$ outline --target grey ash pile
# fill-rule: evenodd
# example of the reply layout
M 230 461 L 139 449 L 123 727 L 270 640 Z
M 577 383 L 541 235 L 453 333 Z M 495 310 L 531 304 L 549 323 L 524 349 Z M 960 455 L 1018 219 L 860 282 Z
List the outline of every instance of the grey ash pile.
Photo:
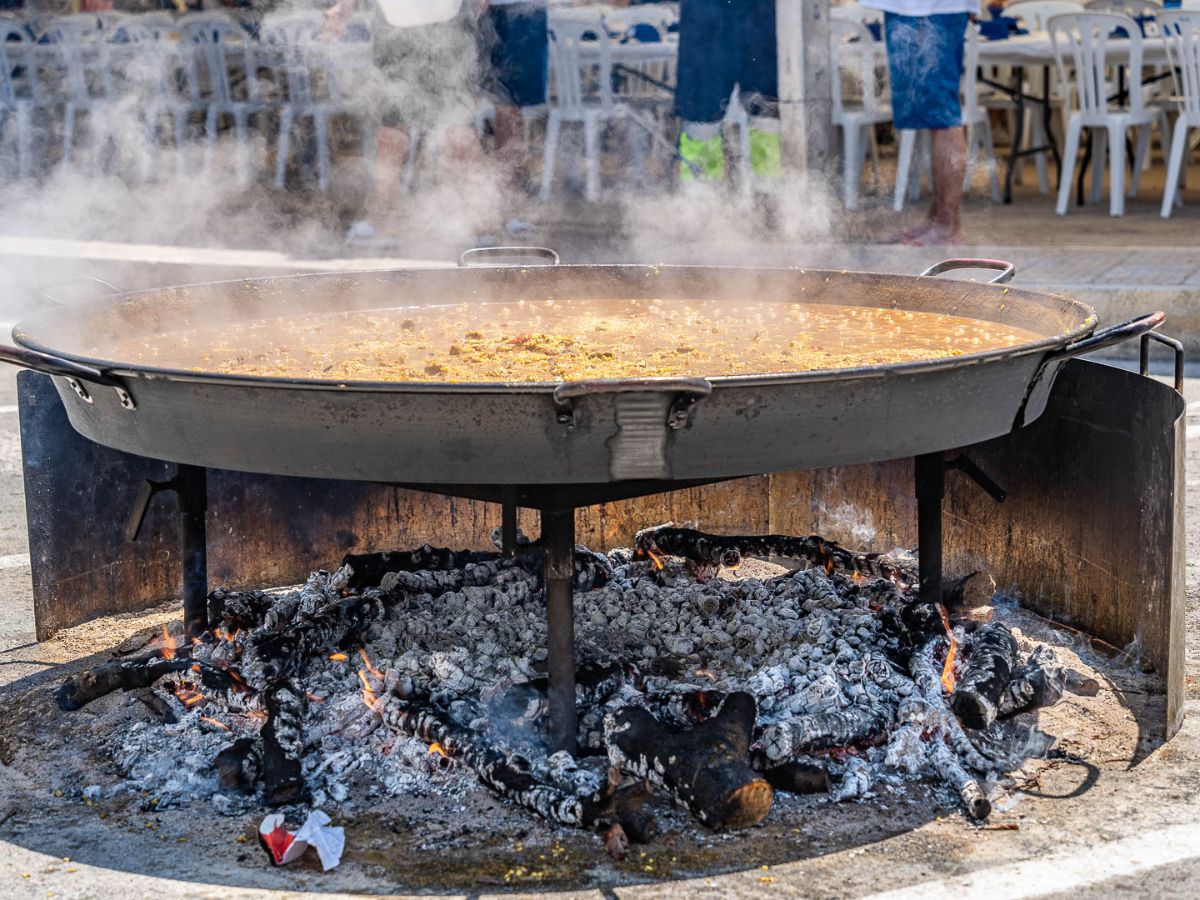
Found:
M 434 549 L 348 558 L 337 572 L 315 572 L 300 589 L 286 592 L 214 592 L 209 602 L 212 630 L 191 645 L 173 638 L 70 678 L 58 691 L 59 706 L 72 710 L 120 689 L 152 708 L 156 717 L 108 737 L 108 750 L 126 779 L 115 790 L 152 791 L 164 805 L 209 803 L 222 812 L 302 802 L 334 811 L 371 807 L 389 796 L 462 793 L 483 787 L 553 823 L 604 831 L 612 841 L 651 839 L 658 828 L 651 797 L 668 798 L 710 829 L 733 830 L 762 820 L 776 790 L 826 794 L 833 803 L 919 780 L 942 782 L 973 818 L 987 817 L 997 784 L 1030 753 L 1048 748 L 1027 711 L 1056 702 L 1072 679 L 1049 648 L 1022 639 L 990 614 L 979 576 L 948 584 L 949 610 L 921 603 L 912 587 L 917 562 L 911 554 L 859 555 L 815 537 L 726 538 L 664 526 L 639 533 L 635 548 L 602 555 L 578 548 L 575 583 L 578 754 L 546 751 L 545 617 L 538 546 L 526 543 L 512 561 L 497 554 Z M 760 578 L 712 574 L 749 556 L 789 557 L 809 566 Z

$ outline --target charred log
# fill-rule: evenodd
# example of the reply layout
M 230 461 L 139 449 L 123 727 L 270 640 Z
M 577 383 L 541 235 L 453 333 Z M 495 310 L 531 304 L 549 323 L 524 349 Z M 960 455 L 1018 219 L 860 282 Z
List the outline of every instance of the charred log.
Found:
M 762 820 L 770 809 L 773 791 L 765 779 L 749 767 L 749 746 L 758 708 L 752 695 L 740 692 L 729 695 L 715 717 L 691 730 L 678 733 L 669 730 L 642 707 L 624 707 L 612 715 L 606 723 L 606 737 L 610 761 L 623 770 L 662 785 L 679 804 L 712 830 L 733 830 L 752 826 Z
M 1008 627 L 1000 623 L 990 623 L 979 628 L 971 637 L 965 649 L 965 660 L 951 702 L 954 712 L 965 726 L 975 729 L 985 729 L 996 719 L 1001 698 L 1010 683 L 1017 660 L 1017 644 Z
M 635 552 L 638 558 L 662 555 L 681 557 L 704 569 L 734 568 L 747 556 L 788 558 L 802 560 L 831 572 L 838 571 L 898 579 L 907 584 L 915 584 L 916 568 L 911 560 L 900 560 L 885 554 L 866 554 L 847 550 L 817 535 L 803 537 L 783 535 L 741 536 L 716 535 L 668 525 L 641 530 L 635 537 Z
M 774 789 L 795 794 L 807 794 L 828 793 L 831 787 L 831 780 L 827 769 L 821 764 L 793 761 L 764 770 L 763 775 Z
M 966 811 L 973 819 L 980 820 L 987 818 L 991 811 L 992 805 L 981 784 L 963 768 L 955 754 L 945 742 L 937 741 L 930 754 L 942 780 L 955 789 Z
M 305 785 L 302 773 L 303 735 L 303 724 L 306 711 L 306 693 L 296 681 L 286 680 L 269 689 L 265 698 L 267 717 L 262 729 L 262 772 L 264 783 L 264 802 L 272 807 L 300 801 L 305 796 Z
M 223 669 L 204 662 L 192 660 L 182 648 L 176 656 L 168 659 L 158 655 L 121 660 L 113 660 L 71 676 L 60 686 L 55 695 L 59 708 L 65 711 L 77 710 L 94 700 L 118 690 L 133 690 L 147 688 L 163 676 L 173 673 L 190 671 L 199 676 L 204 686 L 214 690 L 228 690 L 243 683 L 232 670 Z
M 444 548 L 436 548 L 428 544 L 413 551 L 396 551 L 345 555 L 341 564 L 352 569 L 348 587 L 359 590 L 380 585 L 385 575 L 392 573 L 428 571 L 451 571 L 460 570 L 471 564 L 496 560 L 500 558 L 498 553 L 465 550 L 455 551 Z
M 764 729 L 760 742 L 767 759 L 777 762 L 789 760 L 795 756 L 813 751 L 866 745 L 876 742 L 884 736 L 892 723 L 891 713 L 886 708 L 870 706 L 853 706 L 847 708 L 828 712 L 800 715 Z
M 260 591 L 233 592 L 217 588 L 208 595 L 208 621 L 214 623 L 223 623 L 225 628 L 230 631 L 257 628 L 262 624 L 266 615 L 280 600 L 279 596 Z
M 997 710 L 997 718 L 1005 718 L 1027 710 L 1051 706 L 1061 699 L 1066 683 L 1066 672 L 1059 663 L 1053 649 L 1042 645 L 1032 653 L 1026 662 L 1017 668 L 999 700 Z
M 343 648 L 361 644 L 368 628 L 383 614 L 383 601 L 378 597 L 353 595 L 330 603 L 307 615 L 300 615 L 287 627 L 276 633 L 255 633 L 248 642 L 249 646 L 247 658 L 254 657 L 261 665 L 261 674 L 264 681 L 271 682 L 295 676 L 310 658 L 336 648 Z
M 603 830 L 618 822 L 616 805 L 617 786 L 611 778 L 596 792 L 581 797 L 540 779 L 532 772 L 530 762 L 520 754 L 504 751 L 473 730 L 456 722 L 443 712 L 428 704 L 394 701 L 383 714 L 385 723 L 429 743 L 437 742 L 449 756 L 470 767 L 484 785 L 502 797 L 557 824 Z
M 261 773 L 262 759 L 256 741 L 251 738 L 244 737 L 236 740 L 218 753 L 213 761 L 221 787 L 226 790 L 248 793 L 253 791 Z

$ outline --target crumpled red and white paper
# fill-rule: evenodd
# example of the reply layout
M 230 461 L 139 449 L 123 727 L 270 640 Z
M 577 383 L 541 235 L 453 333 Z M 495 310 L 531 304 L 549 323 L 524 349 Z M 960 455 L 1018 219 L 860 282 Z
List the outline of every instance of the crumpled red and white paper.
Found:
M 259 833 L 260 841 L 270 855 L 274 864 L 278 866 L 290 863 L 297 859 L 311 846 L 316 850 L 324 870 L 329 871 L 340 863 L 345 844 L 344 828 L 330 826 L 331 818 L 321 810 L 313 810 L 298 830 L 293 832 L 284 827 L 285 816 L 281 813 L 274 813 L 265 817 L 260 826 Z

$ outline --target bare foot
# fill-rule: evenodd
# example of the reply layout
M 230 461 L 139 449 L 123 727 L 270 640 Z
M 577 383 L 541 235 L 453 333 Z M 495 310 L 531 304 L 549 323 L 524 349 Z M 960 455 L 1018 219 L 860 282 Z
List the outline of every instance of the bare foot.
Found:
M 957 229 L 952 229 L 932 223 L 927 223 L 929 227 L 920 235 L 903 243 L 918 247 L 941 246 L 957 246 L 962 243 L 960 233 Z
M 919 224 L 886 239 L 881 243 L 892 245 L 911 245 L 920 246 L 920 242 L 935 226 L 933 222 L 928 219 Z

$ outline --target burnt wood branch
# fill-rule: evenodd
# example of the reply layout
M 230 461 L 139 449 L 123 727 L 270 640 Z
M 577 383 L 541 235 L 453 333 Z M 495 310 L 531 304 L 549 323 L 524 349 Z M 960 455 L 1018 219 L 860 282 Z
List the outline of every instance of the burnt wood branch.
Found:
M 247 642 L 246 659 L 254 658 L 261 666 L 261 675 L 268 683 L 292 677 L 300 671 L 310 658 L 333 650 L 362 644 L 367 630 L 383 614 L 384 602 L 380 597 L 371 595 L 352 595 L 326 604 L 310 614 L 300 614 L 283 631 L 263 634 L 256 632 Z
M 606 723 L 606 737 L 610 761 L 620 769 L 663 786 L 676 802 L 693 814 L 701 823 L 714 830 L 733 830 L 749 827 L 761 821 L 770 809 L 773 793 L 767 781 L 749 766 L 750 739 L 757 714 L 756 700 L 745 692 L 730 693 L 714 717 L 689 731 L 673 732 L 642 707 L 625 707 L 615 712 Z
M 284 805 L 302 800 L 306 793 L 302 769 L 302 760 L 304 748 L 303 727 L 306 711 L 306 692 L 296 680 L 286 679 L 270 688 L 265 695 L 267 718 L 261 731 L 262 745 L 262 773 L 264 784 L 263 802 L 271 806 Z
M 763 775 L 774 789 L 790 793 L 803 795 L 830 792 L 831 782 L 828 771 L 824 766 L 814 762 L 792 761 L 763 770 Z
M 246 793 L 252 792 L 261 774 L 262 756 L 256 740 L 249 737 L 242 737 L 223 748 L 213 760 L 219 783 L 224 790 L 230 790 Z
M 892 724 L 892 715 L 889 709 L 881 706 L 855 706 L 843 709 L 795 716 L 786 721 L 768 726 L 763 731 L 759 743 L 766 758 L 774 762 L 781 762 L 812 751 L 861 746 L 877 742 L 886 735 Z
M 438 743 L 447 754 L 472 769 L 483 784 L 500 796 L 552 822 L 602 831 L 619 821 L 615 805 L 618 794 L 616 782 L 610 778 L 601 789 L 592 794 L 579 796 L 538 778 L 532 771 L 529 761 L 520 754 L 505 751 L 474 730 L 458 723 L 433 705 L 412 701 L 392 701 L 383 713 L 385 724 L 429 743 Z
M 931 752 L 931 757 L 941 779 L 956 791 L 968 815 L 975 820 L 982 820 L 989 816 L 993 805 L 979 781 L 968 773 L 963 767 L 951 747 L 938 739 Z
M 738 566 L 744 557 L 775 557 L 803 560 L 828 570 L 899 579 L 907 584 L 915 583 L 916 567 L 906 561 L 902 563 L 883 554 L 868 554 L 847 550 L 817 535 L 801 537 L 775 534 L 758 536 L 732 536 L 718 535 L 668 525 L 641 530 L 635 536 L 635 551 L 640 558 L 658 555 L 681 557 L 698 566 L 707 569 L 732 568 Z
M 352 573 L 349 580 L 349 587 L 358 590 L 379 586 L 386 574 L 405 572 L 436 571 L 446 572 L 460 570 L 471 564 L 499 560 L 500 554 L 493 552 L 464 550 L 458 551 L 426 545 L 415 550 L 407 551 L 391 551 L 362 554 L 349 554 L 342 558 L 341 566 L 350 566 Z
M 1040 645 L 1014 673 L 998 702 L 997 717 L 1004 718 L 1024 711 L 1053 705 L 1061 699 L 1066 685 L 1066 671 L 1059 663 L 1053 649 Z
M 1008 627 L 1001 623 L 993 622 L 981 627 L 971 635 L 964 649 L 964 660 L 951 701 L 952 709 L 966 728 L 985 729 L 996 719 L 1001 699 L 1011 680 L 1017 661 L 1017 643 Z
M 204 687 L 214 690 L 228 690 L 244 684 L 233 671 L 190 658 L 185 651 L 190 648 L 181 648 L 177 655 L 169 659 L 157 654 L 130 659 L 111 660 L 97 667 L 80 672 L 68 677 L 55 693 L 58 707 L 65 711 L 77 710 L 96 699 L 118 690 L 130 691 L 149 687 L 162 677 L 174 673 L 191 672 L 199 677 Z

